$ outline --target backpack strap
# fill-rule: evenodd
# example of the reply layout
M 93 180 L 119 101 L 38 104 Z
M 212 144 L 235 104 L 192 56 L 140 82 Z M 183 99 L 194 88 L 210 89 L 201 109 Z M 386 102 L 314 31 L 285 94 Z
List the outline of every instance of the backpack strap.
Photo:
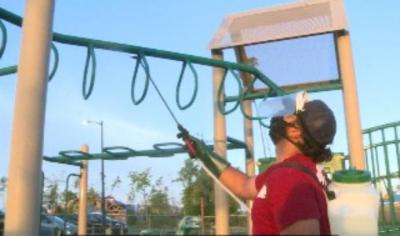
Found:
M 325 192 L 329 200 L 332 200 L 336 198 L 335 194 L 336 193 L 328 189 L 328 187 L 323 185 L 318 179 L 316 176 L 310 169 L 303 165 L 295 162 L 285 162 L 279 165 L 281 167 L 286 167 L 295 169 L 307 174 L 308 175 L 312 177 L 322 188 Z

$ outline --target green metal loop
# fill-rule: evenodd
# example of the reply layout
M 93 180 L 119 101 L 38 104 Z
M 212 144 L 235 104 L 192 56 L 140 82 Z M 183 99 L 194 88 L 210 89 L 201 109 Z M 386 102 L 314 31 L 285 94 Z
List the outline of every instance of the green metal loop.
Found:
M 183 63 L 181 72 L 179 78 L 176 90 L 176 100 L 178 107 L 180 110 L 184 110 L 190 107 L 193 103 L 194 102 L 197 95 L 198 89 L 198 75 L 195 69 L 190 61 L 184 61 Z M 195 82 L 193 94 L 191 98 L 187 104 L 186 105 L 182 105 L 179 98 L 180 97 L 179 95 L 181 90 L 181 86 L 183 78 L 184 73 L 186 69 L 186 66 L 188 63 L 189 67 L 193 74 L 194 78 L 194 84 Z
M 266 118 L 267 117 L 258 116 L 258 113 L 257 116 L 251 116 L 247 114 L 244 110 L 243 104 L 241 101 L 240 105 L 240 109 L 243 115 L 246 119 L 258 121 L 261 125 L 267 128 L 269 128 L 269 125 L 265 124 L 264 121 Z M 249 85 L 247 89 L 243 92 L 242 96 L 245 97 L 248 95 L 254 86 L 254 84 L 257 79 L 255 78 L 254 78 Z M 275 93 L 275 91 L 271 89 L 272 93 Z M 268 95 L 267 93 L 266 98 Z
M 185 146 L 183 144 L 175 142 L 168 142 L 166 143 L 162 143 L 154 144 L 153 147 L 155 150 L 169 152 L 169 150 L 167 149 L 162 148 L 162 147 L 171 146 L 176 146 L 178 148 L 185 148 Z
M 168 157 L 173 156 L 175 152 L 172 150 L 170 150 L 162 148 L 162 147 L 171 146 L 173 145 L 181 149 L 185 147 L 181 143 L 173 142 L 168 142 L 166 143 L 162 143 L 154 144 L 153 147 L 156 150 L 160 152 L 158 153 L 152 154 L 151 157 Z
M 82 155 L 88 159 L 94 158 L 93 157 L 93 156 L 87 153 L 77 150 L 72 150 L 70 151 L 60 151 L 59 154 L 61 156 L 68 158 L 81 160 Z
M 88 48 L 87 53 L 86 61 L 84 70 L 84 74 L 82 92 L 83 96 L 86 101 L 90 96 L 93 90 L 94 84 L 95 83 L 96 61 L 95 54 L 93 46 L 90 45 Z M 89 68 L 89 63 L 91 62 L 92 67 L 90 79 L 89 89 L 86 88 L 87 84 L 87 76 Z
M 0 59 L 3 55 L 6 47 L 7 41 L 7 30 L 3 22 L 0 19 L 0 27 L 2 34 L 2 40 L 0 48 Z
M 122 146 L 116 146 L 112 147 L 109 147 L 103 148 L 103 152 L 113 157 L 111 160 L 125 160 L 130 156 L 136 155 L 138 152 L 130 148 Z M 117 152 L 115 150 L 122 150 Z
M 147 94 L 149 86 L 150 75 L 149 66 L 146 59 L 145 58 L 142 54 L 138 54 L 136 58 L 136 62 L 133 76 L 131 86 L 131 98 L 132 102 L 136 105 L 138 105 L 143 101 Z M 146 76 L 144 88 L 143 92 L 139 99 L 136 99 L 135 96 L 135 89 L 137 76 L 138 74 L 139 66 L 140 66 L 144 69 Z
M 49 77 L 48 81 L 51 81 L 53 78 L 57 70 L 59 62 L 59 54 L 57 49 L 54 43 L 51 43 L 51 47 L 54 57 L 54 62 L 53 67 L 49 75 Z
M 226 111 L 225 108 L 225 101 L 219 101 L 217 102 L 218 108 L 221 113 L 225 115 L 232 113 L 240 104 L 243 99 L 243 95 L 242 91 L 241 80 L 239 76 L 234 70 L 230 69 L 229 68 L 229 72 L 233 75 L 237 82 L 239 94 L 239 98 L 236 102 L 234 106 L 230 109 Z M 224 71 L 223 79 L 218 89 L 218 98 L 222 98 L 221 97 L 225 98 L 226 97 L 221 95 L 223 95 L 225 81 L 227 76 L 227 70 Z
M 174 155 L 174 153 L 170 152 L 163 151 L 159 151 L 158 153 L 149 154 L 148 157 L 151 158 L 168 158 Z

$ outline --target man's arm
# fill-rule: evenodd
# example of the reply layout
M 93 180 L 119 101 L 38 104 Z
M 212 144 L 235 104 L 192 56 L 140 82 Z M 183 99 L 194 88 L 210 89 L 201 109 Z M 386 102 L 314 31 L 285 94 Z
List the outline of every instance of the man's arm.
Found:
M 316 219 L 307 219 L 303 220 L 300 220 L 290 225 L 280 232 L 283 235 L 297 235 L 295 234 L 304 235 L 319 235 L 320 233 L 319 221 Z
M 241 198 L 250 200 L 254 199 L 257 193 L 256 187 L 255 184 L 255 177 L 249 177 L 240 171 L 236 169 L 231 167 L 228 167 L 224 169 L 219 178 L 222 183 L 236 195 Z

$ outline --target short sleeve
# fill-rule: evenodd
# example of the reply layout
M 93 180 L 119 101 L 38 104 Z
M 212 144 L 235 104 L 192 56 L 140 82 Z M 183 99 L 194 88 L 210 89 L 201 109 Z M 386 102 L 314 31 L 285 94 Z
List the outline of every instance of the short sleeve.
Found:
M 267 200 L 270 204 L 273 217 L 276 224 L 280 231 L 284 229 L 288 226 L 300 220 L 311 219 L 318 219 L 321 217 L 319 211 L 317 197 L 315 189 L 313 185 L 309 180 L 307 175 L 297 170 L 286 168 L 278 168 L 268 177 L 268 189 Z

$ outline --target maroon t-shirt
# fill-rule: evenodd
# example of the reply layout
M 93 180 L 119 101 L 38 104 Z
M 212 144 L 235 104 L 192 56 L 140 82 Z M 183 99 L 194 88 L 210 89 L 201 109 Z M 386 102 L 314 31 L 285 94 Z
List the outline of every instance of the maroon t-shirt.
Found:
M 281 166 L 283 164 L 279 163 L 272 166 L 266 171 L 256 177 L 255 183 L 258 194 L 254 200 L 252 211 L 253 231 L 254 234 L 278 234 L 288 226 L 300 220 L 311 219 L 319 219 L 320 233 L 324 235 L 330 234 L 330 229 L 327 211 L 327 201 L 323 190 L 316 180 L 302 171 L 292 168 Z M 307 157 L 303 155 L 296 155 L 282 162 L 296 162 L 310 169 L 312 173 L 317 173 L 316 165 Z

